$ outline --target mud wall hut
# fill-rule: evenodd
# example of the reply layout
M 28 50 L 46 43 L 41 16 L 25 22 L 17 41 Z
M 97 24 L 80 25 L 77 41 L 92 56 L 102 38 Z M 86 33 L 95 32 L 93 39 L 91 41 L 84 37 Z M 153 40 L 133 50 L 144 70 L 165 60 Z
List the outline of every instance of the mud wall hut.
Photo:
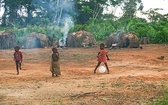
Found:
M 140 44 L 150 44 L 150 41 L 148 37 L 142 37 L 140 41 Z
M 77 31 L 79 32 L 74 32 L 69 34 L 67 38 L 67 46 L 70 47 L 89 47 L 96 46 L 96 41 L 93 34 L 89 32 L 85 31 Z
M 37 33 L 38 32 L 35 32 L 28 34 L 25 39 L 24 47 L 27 48 L 42 48 L 49 47 L 51 44 L 48 38 L 45 34 Z
M 129 33 L 121 32 L 117 32 L 119 33 L 111 34 L 107 40 L 106 41 L 106 45 L 107 47 L 111 47 L 112 44 L 116 44 L 118 48 L 119 47 L 123 48 L 123 47 L 138 48 L 139 46 L 139 39 L 135 33 L 133 32 L 127 32 Z
M 9 49 L 14 48 L 14 47 L 16 44 L 16 35 L 13 33 L 9 31 L 5 31 L 7 30 L 3 31 L 0 31 L 0 49 Z

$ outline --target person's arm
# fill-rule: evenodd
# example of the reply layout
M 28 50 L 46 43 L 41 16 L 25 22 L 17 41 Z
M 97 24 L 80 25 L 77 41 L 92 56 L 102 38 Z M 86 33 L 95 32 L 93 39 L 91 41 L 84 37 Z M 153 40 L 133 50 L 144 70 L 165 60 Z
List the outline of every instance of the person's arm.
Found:
M 106 52 L 106 56 L 107 60 L 110 60 L 108 54 L 108 52 Z
M 58 58 L 59 61 L 59 52 L 57 56 Z
M 55 62 L 57 62 L 59 58 L 58 55 L 58 53 L 54 53 L 53 55 L 52 53 L 52 60 Z
M 21 62 L 22 64 L 23 56 L 22 51 L 21 53 L 20 51 Z
M 14 62 L 15 60 L 15 54 L 14 52 L 13 56 Z
M 106 53 L 107 60 L 110 60 L 107 54 Z
M 98 52 L 97 59 L 99 56 L 100 52 Z
M 52 54 L 52 61 L 54 61 L 54 54 Z

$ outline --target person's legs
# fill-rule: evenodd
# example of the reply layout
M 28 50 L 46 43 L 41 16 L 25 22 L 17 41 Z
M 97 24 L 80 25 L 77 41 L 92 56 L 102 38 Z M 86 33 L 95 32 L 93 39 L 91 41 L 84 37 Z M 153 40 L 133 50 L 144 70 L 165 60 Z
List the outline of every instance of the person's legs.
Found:
M 54 77 L 54 73 L 52 71 L 52 77 Z
M 102 62 L 98 62 L 98 63 L 94 70 L 94 73 L 96 73 L 97 68 L 98 68 L 101 63 Z
M 104 63 L 107 69 L 109 75 L 109 69 L 107 63 Z
M 19 65 L 21 71 L 21 62 L 19 62 Z
M 55 75 L 54 70 L 54 66 L 52 64 L 52 72 L 51 70 L 52 74 L 52 77 L 54 77 L 54 73 Z
M 17 75 L 19 75 L 19 62 L 17 61 L 15 62 L 16 64 Z

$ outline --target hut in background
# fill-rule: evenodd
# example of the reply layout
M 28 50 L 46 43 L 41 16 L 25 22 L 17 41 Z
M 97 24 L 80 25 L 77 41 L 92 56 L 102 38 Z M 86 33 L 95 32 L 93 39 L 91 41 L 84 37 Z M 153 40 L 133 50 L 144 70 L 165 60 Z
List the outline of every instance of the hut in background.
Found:
M 116 44 L 118 48 L 119 47 L 124 48 L 124 47 L 137 48 L 139 47 L 139 40 L 137 36 L 134 32 L 127 32 L 129 33 L 121 32 L 117 32 L 119 33 L 111 34 L 107 40 L 106 41 L 106 46 L 108 47 L 112 47 L 112 44 Z
M 89 32 L 85 31 L 77 31 L 79 32 L 74 32 L 69 34 L 66 41 L 67 42 L 67 46 L 70 47 L 89 47 L 96 46 L 96 41 L 93 34 Z
M 0 49 L 9 49 L 14 48 L 14 47 L 16 44 L 16 35 L 13 33 L 9 31 L 5 31 L 7 30 L 3 31 L 0 31 Z
M 35 32 L 28 34 L 25 39 L 24 47 L 27 48 L 42 48 L 49 47 L 51 44 L 47 36 L 43 34 Z
M 150 42 L 148 37 L 142 37 L 140 41 L 140 44 L 149 44 Z

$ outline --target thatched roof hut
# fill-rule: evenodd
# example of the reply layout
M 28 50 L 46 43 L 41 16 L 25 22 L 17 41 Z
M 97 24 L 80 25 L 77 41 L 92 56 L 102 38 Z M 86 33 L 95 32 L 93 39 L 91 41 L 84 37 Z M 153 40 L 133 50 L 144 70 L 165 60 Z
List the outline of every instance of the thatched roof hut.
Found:
M 91 47 L 96 45 L 96 41 L 93 34 L 89 32 L 85 31 L 77 31 L 79 32 L 74 32 L 69 34 L 67 38 L 67 46 L 70 47 Z
M 139 46 L 139 38 L 137 36 L 134 32 L 127 32 L 129 33 L 121 32 L 117 32 L 119 33 L 111 34 L 107 40 L 106 41 L 106 45 L 107 47 L 111 47 L 112 44 L 117 44 L 117 47 L 123 47 L 138 48 Z
M 140 41 L 140 44 L 149 44 L 150 42 L 149 38 L 147 37 L 142 37 Z
M 49 47 L 50 46 L 50 42 L 47 36 L 43 34 L 35 32 L 28 34 L 26 37 L 24 45 L 25 48 L 42 48 Z
M 16 35 L 13 33 L 9 31 L 5 31 L 7 30 L 3 31 L 0 31 L 0 49 L 9 49 L 14 48 L 14 47 L 16 44 Z

